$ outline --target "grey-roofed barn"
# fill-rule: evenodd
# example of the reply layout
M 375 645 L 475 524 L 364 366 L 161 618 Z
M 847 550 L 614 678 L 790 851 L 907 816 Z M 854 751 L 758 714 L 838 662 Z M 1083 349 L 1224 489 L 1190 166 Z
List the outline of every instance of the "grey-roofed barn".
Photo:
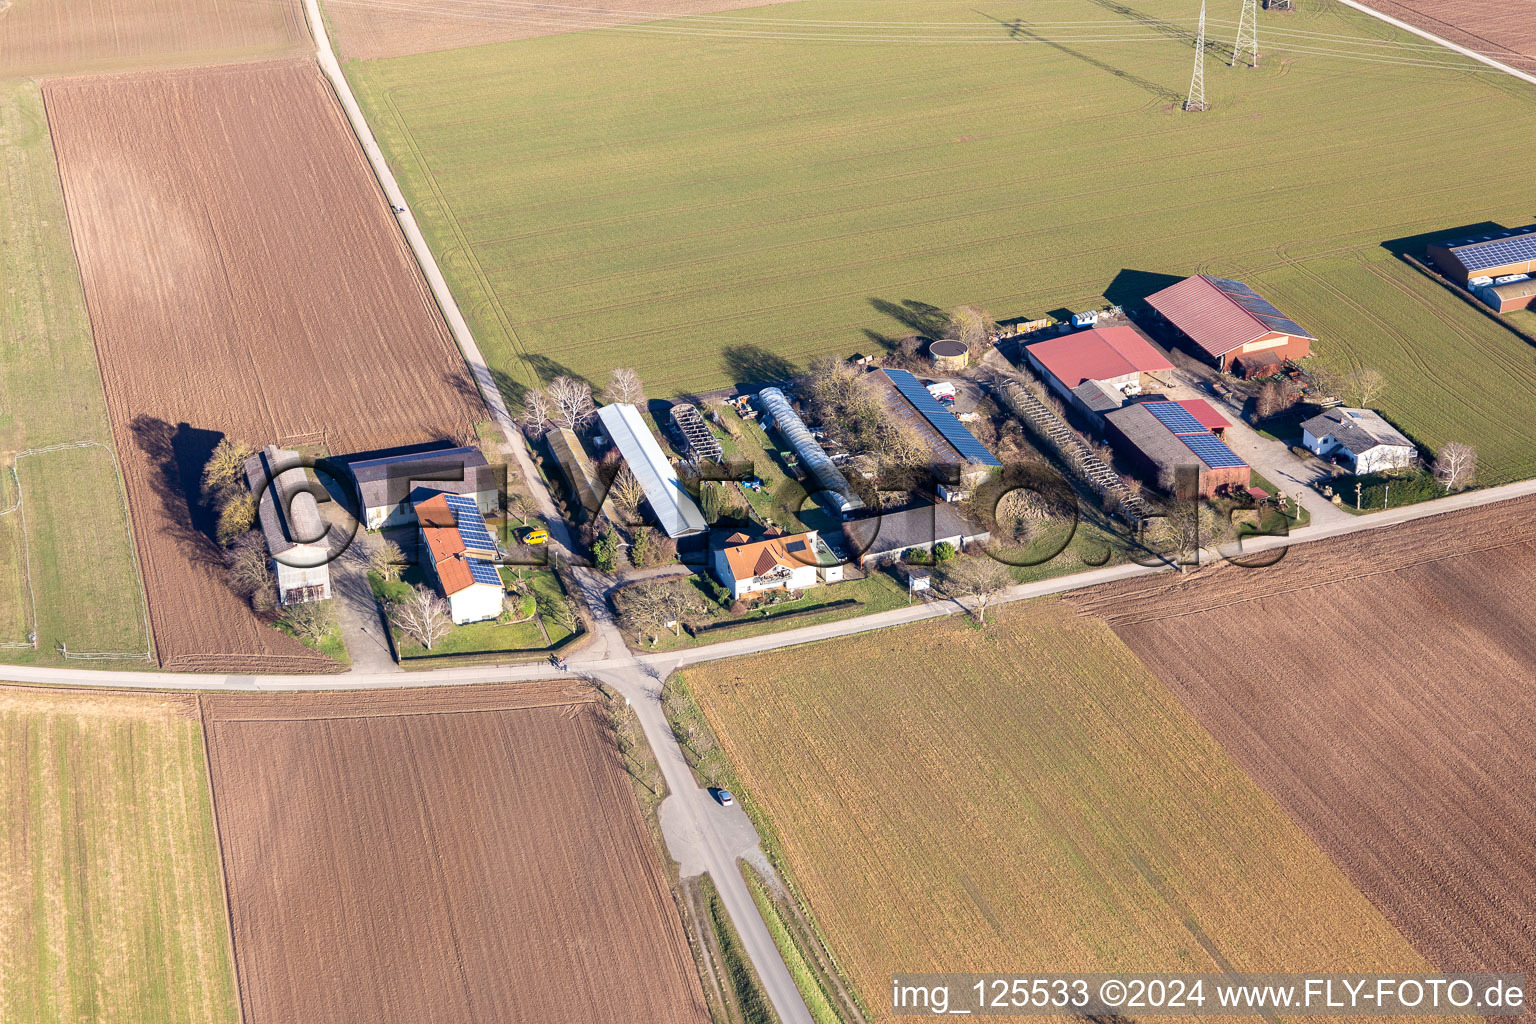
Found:
M 928 503 L 847 522 L 842 527 L 848 554 L 853 561 L 862 566 L 898 560 L 907 550 L 918 549 L 928 552 L 939 543 L 947 542 L 958 548 L 971 541 L 985 542 L 991 535 L 986 529 L 963 518 L 950 505 L 943 503 Z
M 502 467 L 491 466 L 477 447 L 451 447 L 421 451 L 360 453 L 342 460 L 355 483 L 361 505 L 359 517 L 369 530 L 414 523 L 413 503 L 435 493 L 473 496 L 481 513 L 495 512 L 499 506 Z
M 289 604 L 328 599 L 331 595 L 329 572 L 328 528 L 320 514 L 316 497 L 297 452 L 269 446 L 245 461 L 244 468 L 250 493 L 258 496 L 258 523 L 274 562 L 279 604 Z

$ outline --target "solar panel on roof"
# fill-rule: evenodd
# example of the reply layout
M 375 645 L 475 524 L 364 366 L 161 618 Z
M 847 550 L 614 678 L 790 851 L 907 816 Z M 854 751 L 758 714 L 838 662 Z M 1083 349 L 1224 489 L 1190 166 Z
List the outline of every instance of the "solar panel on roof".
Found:
M 455 518 L 455 524 L 467 547 L 489 550 L 495 550 L 496 546 L 487 528 L 483 517 L 472 499 L 459 495 L 444 495 Z
M 1308 332 L 1248 286 L 1240 282 L 1217 278 L 1211 278 L 1212 282 L 1225 294 L 1245 310 L 1257 317 L 1271 330 L 1283 333 L 1311 337 Z
M 1536 260 L 1536 232 L 1529 234 L 1456 249 L 1456 257 L 1470 272 L 1508 264 Z
M 1206 433 L 1206 428 L 1191 414 L 1177 403 L 1169 401 L 1144 402 L 1146 408 L 1175 435 Z
M 479 559 L 467 558 L 466 562 L 476 583 L 484 583 L 500 586 L 502 582 L 498 571 L 494 565 Z
M 1212 468 L 1244 467 L 1246 463 L 1234 453 L 1224 442 L 1212 435 L 1206 434 L 1179 435 L 1179 440 L 1183 441 L 1195 455 Z
M 946 409 L 927 390 L 911 373 L 903 370 L 884 370 L 898 390 L 963 457 L 990 466 L 1001 466 L 1001 462 L 991 453 Z

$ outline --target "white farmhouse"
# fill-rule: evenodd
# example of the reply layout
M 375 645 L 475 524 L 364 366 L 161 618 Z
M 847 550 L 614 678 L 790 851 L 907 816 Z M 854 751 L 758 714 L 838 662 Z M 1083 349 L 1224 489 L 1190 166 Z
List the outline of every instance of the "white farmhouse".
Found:
M 420 552 L 448 602 L 452 621 L 458 625 L 498 618 L 503 610 L 504 589 L 495 560 L 498 553 L 495 543 L 473 498 L 463 495 L 438 494 L 413 505 L 420 534 Z
M 773 589 L 802 590 L 815 586 L 823 580 L 834 582 L 841 579 L 841 566 L 829 566 L 825 571 L 821 570 L 816 530 L 801 534 L 773 536 L 751 543 L 744 534 L 733 534 L 724 545 L 713 552 L 713 569 L 720 582 L 730 590 L 733 599 Z
M 1304 445 L 1317 456 L 1333 458 L 1357 476 L 1390 469 L 1411 467 L 1417 461 L 1418 453 L 1414 445 L 1375 411 L 1358 408 L 1334 407 L 1302 423 Z

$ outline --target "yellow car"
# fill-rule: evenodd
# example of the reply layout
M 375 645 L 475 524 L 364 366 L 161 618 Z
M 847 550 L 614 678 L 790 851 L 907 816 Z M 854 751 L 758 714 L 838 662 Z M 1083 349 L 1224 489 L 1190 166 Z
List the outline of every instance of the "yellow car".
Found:
M 536 527 L 524 527 L 516 530 L 516 536 L 521 543 L 530 546 L 548 543 L 550 537 L 547 529 Z

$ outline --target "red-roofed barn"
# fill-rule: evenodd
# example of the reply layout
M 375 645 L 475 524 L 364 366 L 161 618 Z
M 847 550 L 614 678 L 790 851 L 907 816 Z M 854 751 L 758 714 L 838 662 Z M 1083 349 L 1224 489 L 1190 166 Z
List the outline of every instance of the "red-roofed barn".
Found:
M 1095 419 L 1108 409 L 1117 408 L 1127 396 L 1140 394 L 1143 387 L 1143 375 L 1171 371 L 1173 367 L 1164 354 L 1134 327 L 1114 326 L 1076 332 L 1032 344 L 1024 350 L 1029 364 L 1057 394 Z
M 1224 370 L 1233 370 L 1237 362 L 1278 365 L 1279 360 L 1305 358 L 1315 337 L 1243 283 L 1201 274 L 1181 281 L 1149 296 L 1146 302 L 1191 343 L 1191 348 Z

